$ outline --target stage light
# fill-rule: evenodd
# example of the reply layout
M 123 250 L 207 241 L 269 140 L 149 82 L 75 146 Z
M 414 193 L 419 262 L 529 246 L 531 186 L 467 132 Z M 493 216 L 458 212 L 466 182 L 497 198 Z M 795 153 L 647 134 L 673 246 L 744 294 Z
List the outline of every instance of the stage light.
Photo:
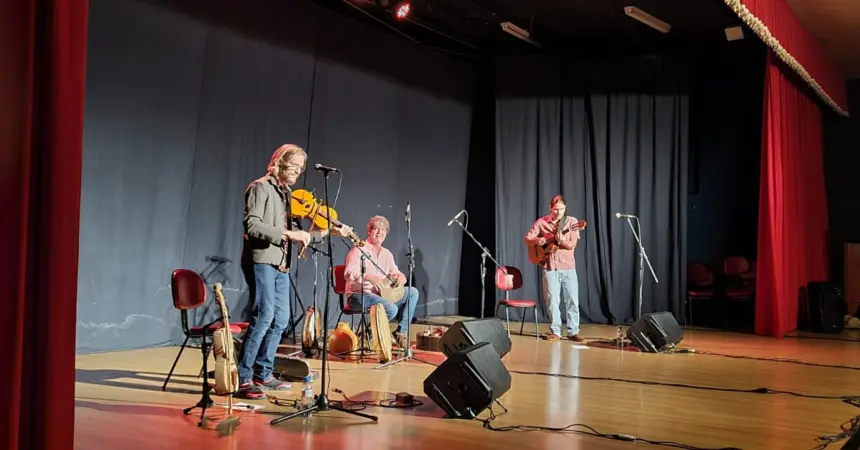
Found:
M 392 9 L 392 13 L 395 19 L 399 20 L 403 20 L 408 17 L 411 10 L 411 3 L 407 1 L 402 1 L 404 2 L 399 2 L 395 4 L 394 8 Z
M 638 21 L 663 33 L 668 33 L 671 29 L 671 25 L 661 20 L 634 6 L 627 6 L 623 8 L 627 15 Z

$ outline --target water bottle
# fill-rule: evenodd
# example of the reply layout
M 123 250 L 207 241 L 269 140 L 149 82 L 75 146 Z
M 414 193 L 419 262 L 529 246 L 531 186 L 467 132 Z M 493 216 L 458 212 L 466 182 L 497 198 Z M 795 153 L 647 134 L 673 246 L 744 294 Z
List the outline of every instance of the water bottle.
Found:
M 616 338 L 615 338 L 617 346 L 622 347 L 623 347 L 624 339 L 624 334 L 622 328 L 622 326 L 618 326 L 616 332 Z
M 305 377 L 303 385 L 302 384 L 301 409 L 303 410 L 307 409 L 314 405 L 314 394 L 312 384 L 312 376 Z M 309 417 L 311 414 L 311 412 L 307 412 L 304 416 Z

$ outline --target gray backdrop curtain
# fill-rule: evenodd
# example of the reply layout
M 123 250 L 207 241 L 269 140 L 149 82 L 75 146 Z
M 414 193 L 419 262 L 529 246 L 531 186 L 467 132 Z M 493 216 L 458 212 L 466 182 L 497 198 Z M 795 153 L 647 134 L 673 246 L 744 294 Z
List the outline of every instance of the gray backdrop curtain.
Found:
M 407 200 L 412 202 L 412 235 L 416 253 L 416 285 L 422 294 L 416 316 L 456 314 L 461 234 L 446 227 L 443 219 L 464 208 L 473 72 L 471 66 L 355 23 L 304 2 L 244 2 L 239 10 L 222 2 L 180 2 L 182 9 L 169 9 L 166 1 L 90 0 L 79 272 L 77 351 L 88 352 L 181 343 L 178 311 L 172 307 L 169 274 L 181 266 L 201 272 L 209 285 L 221 281 L 234 318 L 246 317 L 250 305 L 239 265 L 242 235 L 243 189 L 263 173 L 274 148 L 289 141 L 309 149 L 309 166 L 318 163 L 339 167 L 345 174 L 337 205 L 338 217 L 363 235 L 366 222 L 374 213 L 387 216 L 393 227 L 386 243 L 405 272 L 406 227 L 402 217 Z M 310 259 L 293 263 L 299 298 L 306 307 L 313 301 L 313 281 L 318 276 L 318 299 L 325 298 L 327 259 L 320 259 L 317 274 Z M 322 198 L 321 174 L 311 171 L 301 183 Z M 196 324 L 219 313 L 214 305 L 191 314 Z M 348 247 L 335 240 L 334 265 L 342 264 Z M 330 326 L 337 318 L 339 298 L 332 293 Z M 333 201 L 339 183 L 335 174 L 329 182 Z M 211 260 L 212 256 L 232 260 L 224 265 Z
M 669 58 L 621 58 L 604 61 L 558 61 L 538 59 L 502 61 L 497 68 L 496 137 L 496 217 L 497 253 L 500 263 L 521 268 L 525 287 L 511 298 L 539 299 L 539 318 L 547 320 L 538 269 L 528 263 L 522 238 L 536 217 L 547 214 L 550 197 L 560 193 L 567 198 L 568 214 L 589 222 L 576 251 L 581 316 L 583 323 L 630 323 L 636 317 L 638 262 L 636 242 L 626 222 L 615 218 L 615 212 L 634 214 L 641 218 L 642 240 L 660 283 L 656 285 L 646 267 L 642 312 L 670 311 L 681 321 L 685 283 L 688 132 L 688 103 L 685 66 Z

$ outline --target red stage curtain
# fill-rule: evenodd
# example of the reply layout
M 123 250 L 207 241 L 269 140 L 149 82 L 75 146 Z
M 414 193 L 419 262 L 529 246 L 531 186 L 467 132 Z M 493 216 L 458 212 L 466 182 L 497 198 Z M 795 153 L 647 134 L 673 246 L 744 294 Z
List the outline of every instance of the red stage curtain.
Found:
M 782 72 L 788 70 L 770 50 L 767 60 L 764 100 L 763 139 L 761 172 L 755 329 L 757 334 L 779 337 L 796 328 L 799 290 L 810 281 L 823 281 L 828 279 L 827 262 L 827 240 L 828 220 L 823 169 L 822 115 L 816 104 L 793 84 Z
M 753 16 L 757 18 L 766 26 L 770 33 L 781 45 L 809 74 L 821 87 L 824 92 L 844 111 L 848 111 L 847 91 L 844 77 L 832 62 L 828 60 L 818 43 L 805 28 L 785 0 L 739 0 Z M 727 0 L 728 5 L 733 3 Z
M 75 335 L 83 122 L 87 17 L 88 0 L 7 0 L 0 2 L 0 149 L 0 293 L 3 304 L 0 335 L 3 351 L 2 364 L 5 368 L 0 396 L 4 401 L 0 413 L 0 449 L 52 450 L 73 449 L 74 440 Z

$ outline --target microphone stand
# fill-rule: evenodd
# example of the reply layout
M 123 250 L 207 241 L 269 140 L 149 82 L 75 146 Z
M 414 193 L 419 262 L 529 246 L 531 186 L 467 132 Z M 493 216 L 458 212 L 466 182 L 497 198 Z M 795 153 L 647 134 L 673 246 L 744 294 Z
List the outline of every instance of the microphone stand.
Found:
M 407 295 L 410 293 L 413 286 L 413 273 L 415 265 L 414 260 L 414 250 L 411 235 L 411 212 L 407 209 L 406 219 L 407 227 L 407 235 L 408 247 L 407 254 L 408 262 Z M 411 340 L 411 327 L 412 317 L 407 322 L 406 334 L 407 338 L 407 346 L 404 354 L 401 358 L 390 361 L 373 368 L 375 369 L 384 368 L 398 363 L 404 361 L 412 359 L 427 364 L 436 366 L 436 364 L 415 357 L 412 351 Z M 408 298 L 407 297 L 405 314 L 409 314 L 410 307 Z M 415 299 L 416 303 L 419 300 Z
M 352 411 L 344 408 L 331 405 L 328 398 L 326 390 L 328 350 L 328 325 L 329 311 L 331 288 L 326 289 L 326 299 L 324 307 L 323 347 L 321 356 L 322 360 L 321 379 L 321 392 L 317 397 L 314 405 L 303 410 L 299 410 L 294 413 L 279 417 L 269 422 L 271 426 L 298 416 L 305 415 L 312 417 L 310 414 L 314 411 L 324 412 L 330 410 L 340 411 L 344 413 L 369 419 L 378 423 L 378 417 L 356 411 Z M 331 170 L 322 170 L 324 178 L 324 189 L 325 204 L 329 205 L 328 178 Z M 331 286 L 334 282 L 333 275 L 333 258 L 329 257 L 329 266 L 328 275 Z M 331 239 L 331 231 L 326 235 L 327 251 L 329 255 L 333 255 Z M 328 229 L 331 230 L 331 221 L 329 220 Z
M 644 271 L 644 263 L 646 262 L 656 283 L 659 283 L 653 268 L 648 258 L 644 247 L 640 239 L 641 231 L 641 226 L 638 217 L 633 216 L 636 220 L 637 226 L 635 230 L 631 221 L 631 217 L 627 217 L 626 220 L 638 244 L 639 256 L 639 277 L 638 300 L 638 309 L 637 320 L 641 318 L 642 310 L 643 293 Z M 637 229 L 639 230 L 637 234 Z
M 455 221 L 463 230 L 475 243 L 482 251 L 481 258 L 481 265 L 480 269 L 481 277 L 481 311 L 480 318 L 483 319 L 485 314 L 485 309 L 486 305 L 485 301 L 486 291 L 485 285 L 486 277 L 486 258 L 489 257 L 498 268 L 501 264 L 491 255 L 490 251 L 477 240 L 459 220 L 455 215 L 454 223 Z

